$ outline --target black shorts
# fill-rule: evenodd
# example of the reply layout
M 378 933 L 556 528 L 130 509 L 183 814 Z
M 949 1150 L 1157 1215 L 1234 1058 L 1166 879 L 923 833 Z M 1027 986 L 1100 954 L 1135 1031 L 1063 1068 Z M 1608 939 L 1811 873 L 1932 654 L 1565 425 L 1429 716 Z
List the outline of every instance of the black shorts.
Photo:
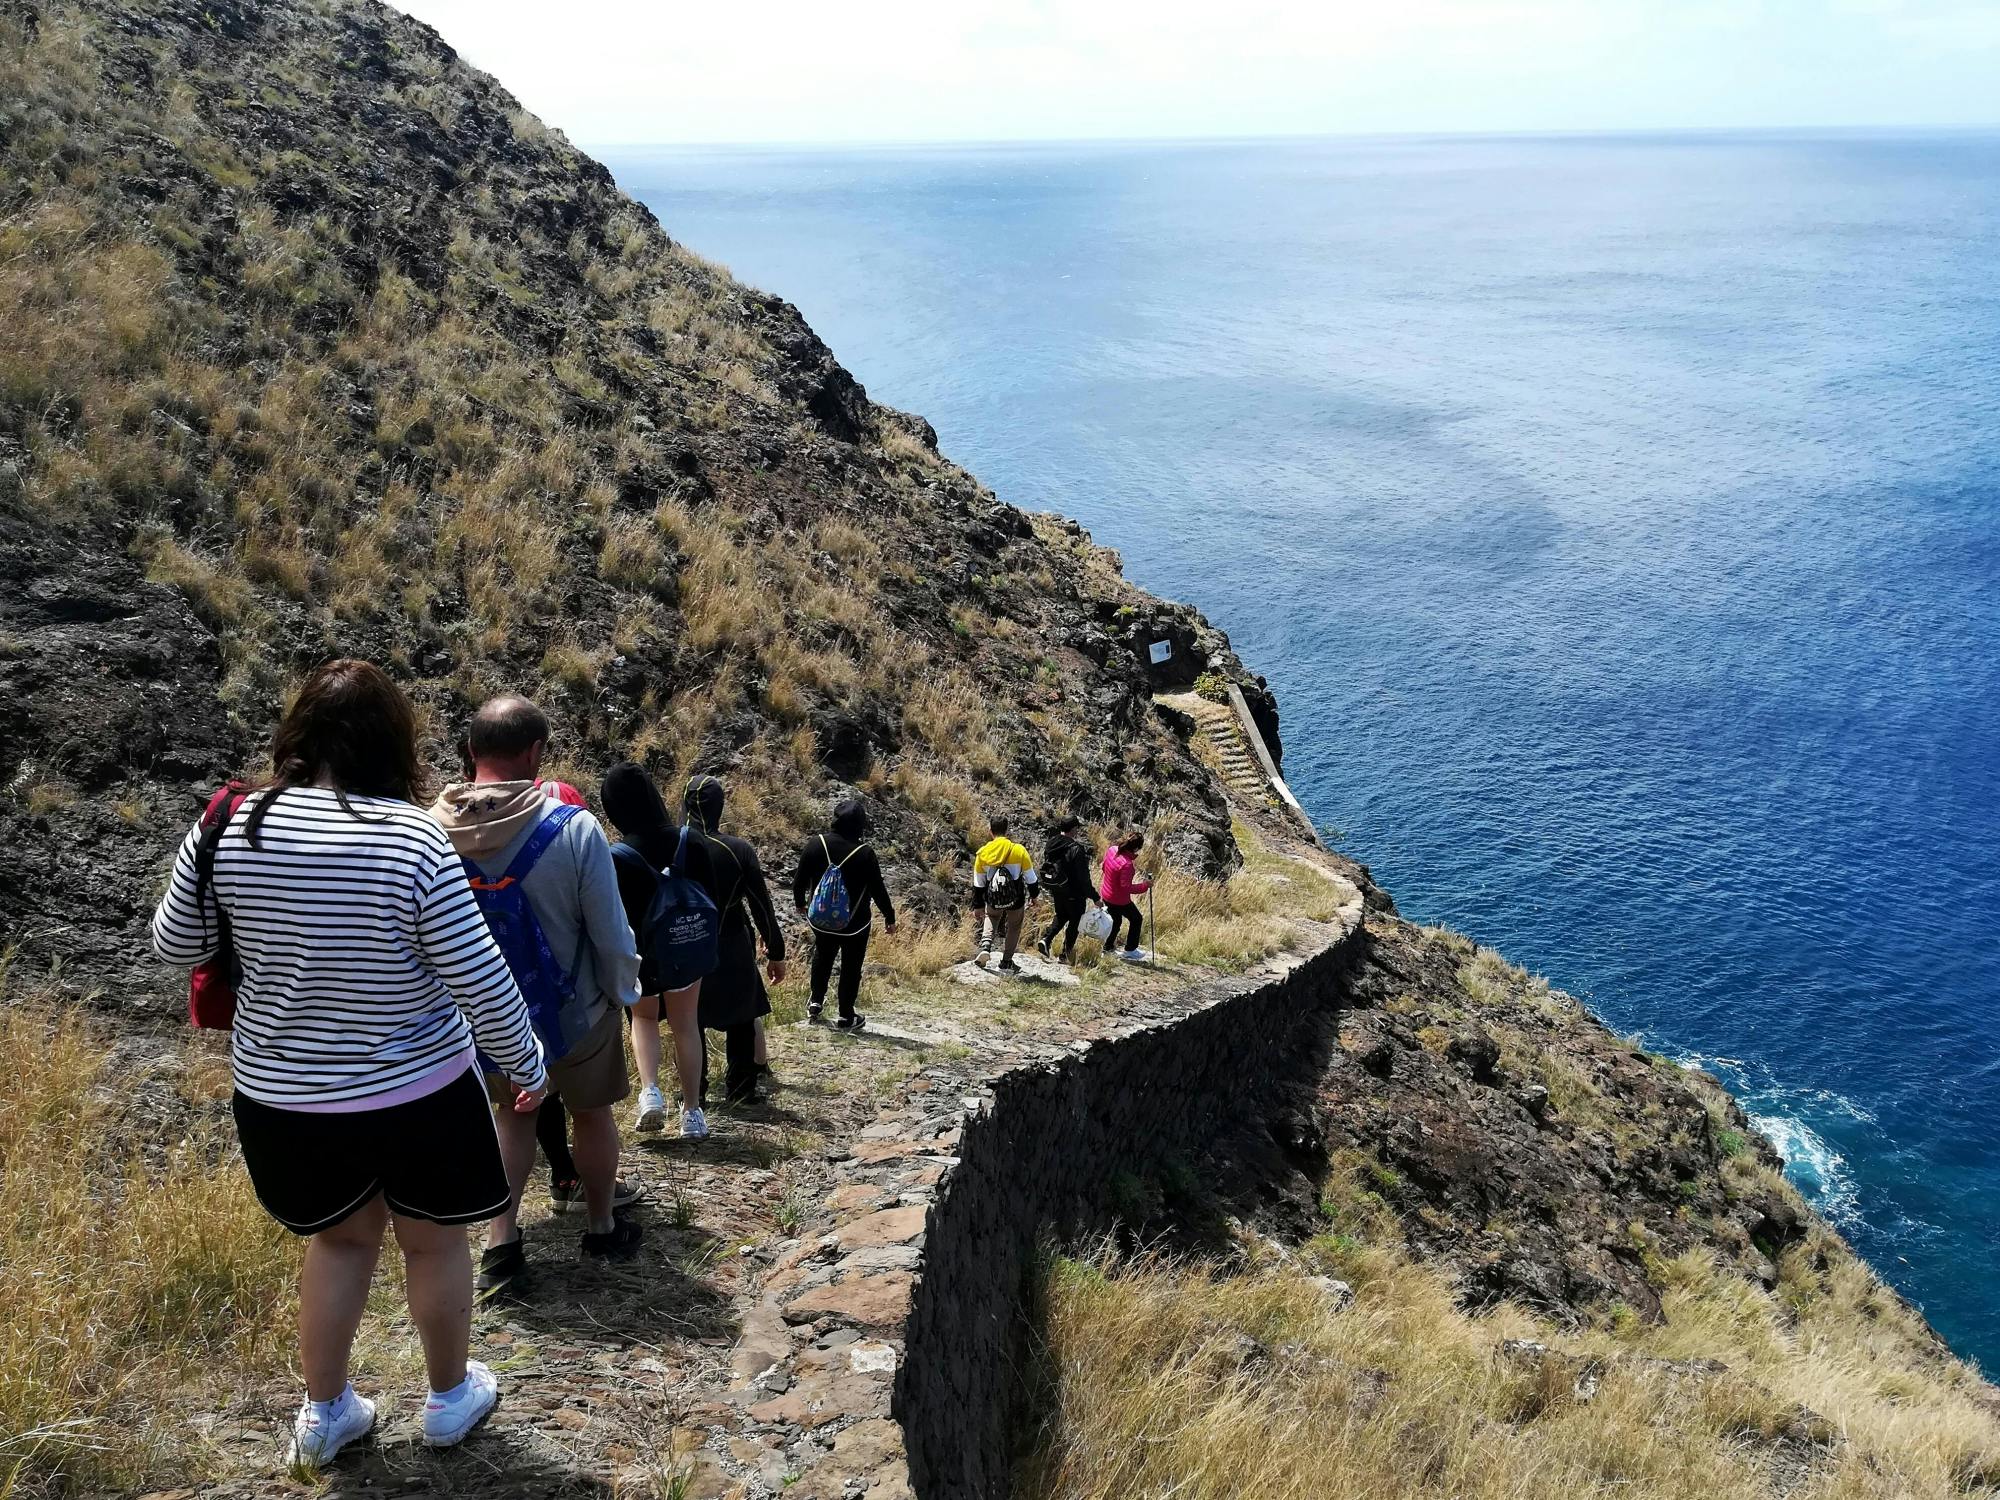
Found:
M 382 1193 L 392 1213 L 446 1225 L 481 1223 L 507 1210 L 511 1197 L 487 1096 L 477 1071 L 470 1066 L 452 1084 L 417 1099 L 375 1110 L 331 1113 L 281 1109 L 235 1093 L 232 1104 L 242 1151 L 259 1203 L 283 1226 L 297 1235 L 310 1235 L 335 1226 Z

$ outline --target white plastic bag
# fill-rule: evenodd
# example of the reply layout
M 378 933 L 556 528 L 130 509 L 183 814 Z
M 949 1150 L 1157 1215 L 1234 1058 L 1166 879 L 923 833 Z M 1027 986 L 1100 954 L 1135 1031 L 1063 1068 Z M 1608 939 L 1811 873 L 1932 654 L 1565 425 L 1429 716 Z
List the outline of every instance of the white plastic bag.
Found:
M 1089 909 L 1080 920 L 1079 929 L 1081 935 L 1102 942 L 1108 940 L 1113 930 L 1113 920 L 1108 909 L 1100 904 Z

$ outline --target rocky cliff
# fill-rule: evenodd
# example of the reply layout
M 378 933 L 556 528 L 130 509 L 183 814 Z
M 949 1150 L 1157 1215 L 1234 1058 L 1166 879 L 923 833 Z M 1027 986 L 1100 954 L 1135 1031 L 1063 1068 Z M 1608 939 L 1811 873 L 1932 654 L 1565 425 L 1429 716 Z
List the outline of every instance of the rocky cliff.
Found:
M 0 946 L 65 960 L 72 980 L 123 985 L 164 849 L 220 775 L 254 769 L 288 684 L 324 657 L 355 653 L 390 665 L 423 706 L 429 757 L 442 771 L 463 716 L 494 689 L 524 688 L 553 712 L 562 772 L 588 785 L 610 760 L 633 755 L 668 779 L 712 771 L 734 783 L 737 824 L 758 840 L 789 842 L 850 787 L 870 793 L 896 876 L 922 911 L 952 899 L 968 837 L 989 807 L 1120 821 L 1174 808 L 1181 863 L 1215 874 L 1236 859 L 1221 794 L 1150 694 L 1212 670 L 1238 677 L 1273 731 L 1275 704 L 1198 614 L 1142 594 L 1075 525 L 1002 502 L 939 453 L 927 423 L 873 403 L 787 303 L 743 286 L 670 239 L 649 212 L 420 23 L 364 0 L 0 0 L 0 840 Z M 1177 646 L 1165 669 L 1145 657 L 1156 639 Z

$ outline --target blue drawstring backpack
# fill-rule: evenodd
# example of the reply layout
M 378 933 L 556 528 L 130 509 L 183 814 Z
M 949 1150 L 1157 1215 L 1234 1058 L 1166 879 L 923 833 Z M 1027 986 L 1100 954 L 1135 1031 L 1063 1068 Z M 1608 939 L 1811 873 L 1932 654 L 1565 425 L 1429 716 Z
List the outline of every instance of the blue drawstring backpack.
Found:
M 461 857 L 475 900 L 525 999 L 534 1031 L 541 1040 L 546 1061 L 557 1061 L 569 1051 L 572 1042 L 562 1034 L 562 1013 L 575 994 L 574 977 L 559 964 L 524 892 L 522 881 L 580 808 L 561 804 L 549 810 L 500 877 L 490 879 L 472 859 Z M 481 1065 L 491 1070 L 490 1060 L 482 1056 Z
M 808 924 L 815 930 L 831 934 L 844 934 L 852 919 L 853 909 L 852 900 L 841 867 L 865 846 L 857 844 L 839 863 L 831 861 L 829 848 L 825 837 L 821 835 L 820 840 L 827 865 L 815 888 L 807 913 Z
M 713 972 L 719 963 L 720 912 L 705 887 L 682 872 L 688 832 L 684 825 L 671 863 L 665 872 L 656 871 L 638 850 L 625 842 L 613 845 L 613 856 L 635 869 L 643 869 L 654 882 L 654 891 L 636 937 L 642 957 L 648 960 L 660 991 L 682 990 Z

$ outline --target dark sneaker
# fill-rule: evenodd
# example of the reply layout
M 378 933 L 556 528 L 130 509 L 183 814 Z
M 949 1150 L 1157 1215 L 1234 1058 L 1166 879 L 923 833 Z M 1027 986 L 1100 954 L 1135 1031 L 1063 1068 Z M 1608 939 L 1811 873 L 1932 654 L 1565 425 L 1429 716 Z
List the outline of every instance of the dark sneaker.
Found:
M 772 1069 L 768 1062 L 754 1063 L 755 1079 L 765 1091 L 774 1090 L 780 1087 L 779 1081 L 775 1077 Z
M 642 1227 L 635 1220 L 619 1217 L 614 1219 L 612 1229 L 601 1233 L 586 1232 L 581 1238 L 581 1249 L 586 1255 L 615 1259 L 625 1259 L 635 1255 L 643 1238 Z
M 1043 959 L 1052 959 L 1051 941 L 1045 937 L 1037 941 L 1036 946 Z
M 552 1212 L 558 1215 L 566 1214 L 573 1209 L 583 1209 L 586 1203 L 585 1190 L 578 1179 L 552 1183 L 550 1191 Z M 647 1191 L 643 1186 L 630 1184 L 621 1179 L 614 1182 L 613 1203 L 614 1210 L 625 1208 L 645 1198 Z
M 1018 974 L 1023 972 L 1020 966 L 1011 959 L 1003 959 L 996 967 L 996 972 L 1003 974 Z
M 823 1021 L 824 1004 L 809 1004 L 807 1012 L 807 1024 L 818 1024 Z
M 482 1295 L 492 1295 L 507 1289 L 525 1276 L 527 1270 L 523 1241 L 518 1239 L 503 1245 L 486 1249 L 481 1254 L 475 1280 L 476 1292 Z
M 834 1023 L 834 1029 L 842 1032 L 853 1033 L 862 1031 L 866 1025 L 866 1017 L 857 1011 L 853 1016 L 839 1018 Z

